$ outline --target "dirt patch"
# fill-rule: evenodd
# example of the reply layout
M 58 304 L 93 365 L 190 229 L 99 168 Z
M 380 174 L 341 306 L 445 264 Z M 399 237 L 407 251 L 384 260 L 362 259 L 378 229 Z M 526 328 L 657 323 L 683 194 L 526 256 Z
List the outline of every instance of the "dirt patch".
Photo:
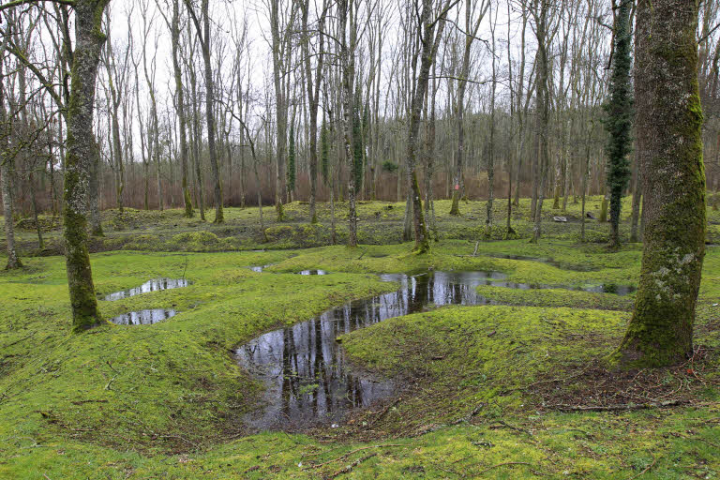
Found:
M 522 389 L 533 399 L 533 404 L 538 408 L 549 410 L 572 411 L 621 411 L 651 408 L 667 408 L 677 406 L 702 404 L 703 392 L 709 387 L 717 387 L 720 383 L 716 375 L 706 375 L 715 370 L 714 366 L 720 357 L 720 349 L 702 346 L 697 346 L 692 358 L 681 365 L 669 368 L 636 370 L 624 372 L 607 370 L 597 361 L 582 368 L 568 368 L 565 372 L 550 378 L 542 379 Z

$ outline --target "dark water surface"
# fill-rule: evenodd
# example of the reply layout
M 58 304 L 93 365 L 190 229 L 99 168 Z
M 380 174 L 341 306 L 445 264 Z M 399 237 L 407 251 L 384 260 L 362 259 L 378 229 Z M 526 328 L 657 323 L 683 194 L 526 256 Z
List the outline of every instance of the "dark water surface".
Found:
M 178 313 L 174 310 L 156 309 L 150 309 L 146 310 L 136 311 L 109 319 L 111 322 L 120 325 L 147 325 L 154 324 L 174 316 Z
M 391 318 L 420 312 L 432 306 L 454 305 L 472 305 L 487 302 L 474 291 L 477 286 L 504 279 L 506 275 L 496 272 L 436 272 L 416 275 L 394 274 L 379 275 L 382 280 L 400 282 L 403 287 L 398 291 L 352 302 L 330 310 L 312 319 L 290 327 L 268 332 L 236 350 L 239 364 L 265 383 L 264 407 L 248 415 L 245 421 L 258 430 L 295 430 L 319 425 L 339 422 L 350 409 L 365 407 L 377 401 L 389 398 L 395 393 L 397 386 L 393 381 L 353 372 L 349 367 L 344 351 L 335 340 L 339 336 Z
M 327 275 L 330 273 L 324 270 L 314 269 L 316 270 L 305 270 L 298 272 L 299 274 L 304 276 L 321 275 Z
M 476 286 L 487 285 L 519 289 L 568 288 L 560 286 L 524 284 L 506 281 L 506 275 L 498 272 L 454 272 L 438 271 L 414 275 L 398 274 L 379 275 L 383 281 L 400 282 L 401 290 L 351 302 L 293 326 L 268 332 L 235 350 L 240 365 L 265 384 L 264 406 L 246 417 L 246 423 L 259 430 L 298 430 L 315 426 L 339 423 L 349 410 L 365 407 L 395 395 L 398 385 L 391 380 L 370 375 L 351 369 L 344 352 L 336 341 L 337 337 L 391 318 L 421 312 L 437 306 L 452 305 L 478 305 L 495 303 L 476 293 Z M 623 295 L 634 292 L 634 287 L 610 285 L 590 285 L 571 289 Z
M 116 292 L 103 297 L 105 301 L 115 301 L 127 298 L 144 293 L 186 287 L 191 284 L 188 280 L 182 279 L 177 279 L 162 278 L 151 280 L 138 287 L 132 289 Z

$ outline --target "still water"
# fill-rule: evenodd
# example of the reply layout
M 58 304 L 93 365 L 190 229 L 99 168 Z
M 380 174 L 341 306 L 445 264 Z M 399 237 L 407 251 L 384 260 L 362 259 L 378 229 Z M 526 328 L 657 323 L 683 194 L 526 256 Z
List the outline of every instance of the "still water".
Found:
M 434 306 L 484 304 L 486 300 L 475 292 L 475 287 L 504 279 L 505 275 L 495 272 L 439 272 L 415 275 L 395 274 L 380 275 L 381 280 L 399 282 L 402 287 L 398 291 L 351 302 L 294 326 L 269 332 L 240 347 L 236 352 L 239 364 L 265 384 L 264 407 L 247 416 L 246 422 L 258 430 L 295 430 L 319 425 L 339 422 L 349 410 L 364 407 L 393 395 L 398 387 L 393 381 L 362 374 L 352 370 L 348 364 L 344 351 L 335 340 L 339 336 L 391 318 L 421 312 Z

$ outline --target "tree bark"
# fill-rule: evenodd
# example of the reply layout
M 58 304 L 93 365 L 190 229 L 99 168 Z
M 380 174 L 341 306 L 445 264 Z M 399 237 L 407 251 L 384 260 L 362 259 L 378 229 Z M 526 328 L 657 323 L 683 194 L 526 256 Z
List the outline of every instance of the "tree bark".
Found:
M 354 4 L 353 0 L 339 0 L 338 5 L 340 19 L 339 23 L 340 51 L 340 57 L 342 73 L 343 107 L 343 125 L 345 156 L 349 167 L 350 173 L 347 185 L 349 209 L 348 216 L 349 224 L 348 247 L 353 248 L 357 247 L 356 181 L 355 174 L 353 149 L 354 139 L 352 124 L 356 108 L 354 99 L 353 86 L 354 77 L 356 30 L 353 13 Z
M 67 156 L 65 162 L 65 182 L 63 215 L 64 221 L 64 235 L 66 246 L 66 263 L 69 289 L 73 315 L 73 330 L 77 332 L 89 329 L 104 323 L 98 310 L 88 248 L 87 221 L 90 199 L 89 187 L 94 171 L 93 162 L 99 162 L 99 150 L 93 131 L 95 86 L 101 50 L 106 38 L 101 29 L 103 14 L 110 0 L 76 0 L 75 6 L 76 18 L 76 47 L 73 60 L 71 93 L 67 113 Z
M 276 135 L 277 146 L 276 151 L 277 160 L 276 165 L 275 204 L 278 222 L 284 221 L 284 213 L 283 204 L 286 194 L 285 162 L 287 133 L 287 107 L 286 103 L 284 81 L 285 70 L 283 61 L 285 49 L 283 43 L 280 34 L 280 7 L 279 0 L 270 0 L 270 17 L 272 44 L 273 68 L 273 81 L 275 90 L 276 102 L 275 109 L 277 130 Z
M 202 0 L 201 7 L 202 26 L 196 15 L 190 0 L 185 0 L 188 11 L 195 25 L 200 43 L 204 65 L 206 119 L 208 140 L 208 150 L 213 178 L 213 190 L 215 206 L 215 218 L 213 223 L 219 224 L 224 223 L 223 202 L 223 197 L 218 160 L 216 140 L 216 127 L 214 111 L 214 81 L 211 57 L 211 43 L 209 9 L 209 0 Z
M 549 65 L 547 37 L 548 17 L 548 0 L 537 0 L 540 10 L 536 15 L 536 35 L 538 42 L 538 48 L 536 60 L 537 82 L 536 107 L 537 111 L 536 120 L 536 140 L 535 173 L 533 204 L 534 223 L 532 243 L 538 243 L 542 233 L 542 211 L 545 192 L 545 183 L 549 160 L 548 156 L 549 124 Z
M 644 152 L 642 164 L 645 224 L 643 258 L 640 281 L 633 315 L 625 337 L 614 359 L 624 368 L 665 366 L 682 362 L 693 353 L 693 325 L 705 251 L 706 217 L 702 135 L 703 117 L 699 98 L 697 29 L 698 23 L 698 2 L 682 0 L 639 0 L 637 8 L 637 34 L 635 87 L 638 148 Z
M 410 108 L 407 147 L 407 184 L 413 207 L 412 211 L 415 239 L 414 251 L 418 253 L 427 253 L 430 248 L 427 226 L 425 222 L 421 195 L 416 170 L 419 142 L 419 129 L 423 104 L 428 87 L 430 71 L 435 59 L 439 42 L 442 37 L 445 24 L 444 20 L 451 3 L 446 2 L 437 19 L 432 19 L 432 0 L 423 0 L 418 33 L 421 39 L 420 64 Z
M 8 257 L 8 261 L 5 268 L 8 270 L 21 268 L 22 264 L 17 254 L 14 233 L 14 220 L 12 186 L 12 173 L 14 162 L 9 151 L 8 143 L 10 127 L 5 108 L 5 87 L 0 85 L 0 130 L 0 141 L 2 144 L 0 151 L 0 186 L 2 195 L 4 222 L 6 237 L 6 249 Z M 2 76 L 2 68 L 4 62 L 0 58 L 0 76 Z

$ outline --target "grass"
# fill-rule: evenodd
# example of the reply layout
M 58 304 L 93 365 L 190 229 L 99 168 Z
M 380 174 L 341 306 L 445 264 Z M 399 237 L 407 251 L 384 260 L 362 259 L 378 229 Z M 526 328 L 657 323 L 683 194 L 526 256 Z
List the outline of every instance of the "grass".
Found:
M 286 221 L 277 224 L 273 208 L 267 205 L 264 209 L 265 230 L 260 228 L 259 212 L 256 207 L 225 209 L 225 225 L 212 224 L 212 211 L 208 211 L 208 222 L 202 222 L 197 214 L 191 218 L 183 217 L 183 209 L 171 209 L 162 211 L 126 209 L 122 215 L 114 208 L 103 212 L 103 226 L 106 237 L 93 240 L 91 248 L 94 252 L 119 250 L 216 252 L 261 249 L 286 249 L 325 246 L 331 244 L 331 229 L 330 208 L 326 203 L 318 204 L 319 225 L 309 225 L 309 207 L 306 203 L 295 202 L 285 205 Z M 402 243 L 403 230 L 404 202 L 359 202 L 357 212 L 360 219 L 358 235 L 361 244 L 385 245 Z M 475 200 L 461 203 L 461 217 L 449 216 L 450 200 L 438 200 L 436 204 L 437 232 L 441 240 L 476 240 L 485 237 L 486 202 Z M 61 226 L 59 221 L 48 216 L 40 216 L 47 248 L 39 250 L 33 220 L 25 219 L 17 223 L 16 235 L 21 255 L 38 254 L 58 254 L 62 253 Z M 567 211 L 545 208 L 543 229 L 546 237 L 573 242 L 580 240 L 581 216 L 580 204 L 569 201 Z M 531 238 L 533 225 L 530 221 L 530 199 L 521 199 L 519 206 L 513 209 L 512 224 L 518 238 Z M 489 239 L 498 240 L 506 239 L 507 202 L 500 199 L 494 203 L 494 225 Z M 586 241 L 599 245 L 608 242 L 609 225 L 589 218 L 586 223 Z M 338 203 L 336 207 L 336 227 L 338 244 L 345 244 L 347 237 L 347 203 Z M 709 208 L 708 242 L 720 243 L 720 212 Z M 623 206 L 623 223 L 621 227 L 621 239 L 628 241 L 631 198 L 625 198 Z M 598 215 L 601 196 L 588 197 L 587 210 Z M 554 223 L 553 216 L 566 216 L 570 223 Z M 4 229 L 0 234 L 0 245 L 4 242 Z
M 534 246 L 523 240 L 481 242 L 474 257 L 475 239 L 443 238 L 428 256 L 412 255 L 410 244 L 363 245 L 356 250 L 327 246 L 292 250 L 275 248 L 297 242 L 277 239 L 266 252 L 249 251 L 254 244 L 243 233 L 252 220 L 252 212 L 229 209 L 225 234 L 193 220 L 180 222 L 173 210 L 162 214 L 139 212 L 105 240 L 138 247 L 161 238 L 155 246 L 169 251 L 108 251 L 91 255 L 99 295 L 137 286 L 154 277 L 187 278 L 192 286 L 100 304 L 106 318 L 144 308 L 174 308 L 181 313 L 154 326 L 121 327 L 109 325 L 82 335 L 70 335 L 70 311 L 62 257 L 25 258 L 25 270 L 0 274 L 0 478 L 77 479 L 91 478 L 248 479 L 345 479 L 564 478 L 631 479 L 717 478 L 720 470 L 720 383 L 719 352 L 720 252 L 710 247 L 705 263 L 697 320 L 698 359 L 682 369 L 640 373 L 636 380 L 603 377 L 595 365 L 618 344 L 628 320 L 632 297 L 569 291 L 561 287 L 610 284 L 636 285 L 642 252 L 634 245 L 612 254 L 597 244 L 579 244 L 561 233 Z M 354 414 L 342 427 L 300 434 L 270 433 L 248 434 L 240 418 L 257 404 L 261 386 L 237 367 L 231 349 L 268 330 L 300 321 L 349 300 L 395 289 L 395 285 L 378 281 L 374 273 L 432 270 L 487 270 L 507 273 L 509 281 L 559 287 L 545 290 L 514 290 L 490 286 L 479 286 L 480 294 L 506 305 L 444 308 L 390 320 L 342 337 L 343 346 L 358 365 L 405 380 L 406 390 L 389 402 Z M 572 402 L 582 406 L 611 401 L 610 392 L 618 402 L 680 398 L 685 407 L 608 412 L 563 411 L 550 405 Z M 360 211 L 367 220 L 389 204 L 363 204 Z M 480 202 L 463 205 L 464 221 L 481 214 Z M 304 277 L 293 273 L 308 268 L 329 270 L 332 275 Z M 288 205 L 290 220 L 302 218 L 305 206 Z M 244 267 L 270 264 L 266 273 L 255 273 Z

